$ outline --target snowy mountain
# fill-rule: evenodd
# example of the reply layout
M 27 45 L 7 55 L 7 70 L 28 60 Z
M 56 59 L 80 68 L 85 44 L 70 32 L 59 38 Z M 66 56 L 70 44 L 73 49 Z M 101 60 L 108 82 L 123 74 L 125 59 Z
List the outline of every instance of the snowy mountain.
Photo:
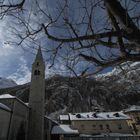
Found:
M 17 85 L 13 80 L 0 77 L 0 89 L 3 88 L 5 88 L 17 86 Z
M 65 114 L 68 112 L 83 112 L 94 111 L 98 109 L 99 109 L 103 111 L 116 111 L 127 108 L 128 107 L 132 105 L 140 105 L 140 63 L 128 63 L 126 66 L 126 64 L 121 67 L 116 67 L 113 71 L 106 74 L 95 76 L 97 77 L 85 79 L 87 78 L 80 78 L 78 79 L 74 77 L 73 78 L 69 77 L 65 77 L 57 75 L 46 80 L 46 90 L 45 88 L 46 96 L 46 104 L 45 108 L 46 110 L 46 114 L 50 115 L 52 117 L 56 117 L 60 114 Z M 0 94 L 9 94 L 17 96 L 22 100 L 25 102 L 28 102 L 29 90 L 29 84 L 18 86 L 11 88 L 1 89 Z

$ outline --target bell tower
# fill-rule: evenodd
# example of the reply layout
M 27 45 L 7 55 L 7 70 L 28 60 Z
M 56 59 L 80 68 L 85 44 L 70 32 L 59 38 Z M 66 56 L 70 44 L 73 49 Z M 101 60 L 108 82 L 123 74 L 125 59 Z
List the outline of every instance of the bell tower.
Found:
M 29 132 L 28 136 L 28 140 L 44 140 L 44 109 L 45 91 L 45 64 L 43 60 L 42 51 L 41 53 L 41 48 L 39 47 L 34 63 L 32 65 L 31 85 L 30 86 L 29 104 L 30 109 L 29 122 L 28 132 Z

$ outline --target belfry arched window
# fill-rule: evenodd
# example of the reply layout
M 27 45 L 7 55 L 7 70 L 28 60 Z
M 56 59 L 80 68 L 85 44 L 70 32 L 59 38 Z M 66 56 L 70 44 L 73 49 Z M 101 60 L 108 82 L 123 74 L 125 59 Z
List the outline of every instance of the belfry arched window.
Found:
M 34 73 L 34 75 L 40 75 L 40 71 L 39 70 L 35 70 Z
M 38 63 L 37 61 L 36 66 L 39 66 L 39 62 Z

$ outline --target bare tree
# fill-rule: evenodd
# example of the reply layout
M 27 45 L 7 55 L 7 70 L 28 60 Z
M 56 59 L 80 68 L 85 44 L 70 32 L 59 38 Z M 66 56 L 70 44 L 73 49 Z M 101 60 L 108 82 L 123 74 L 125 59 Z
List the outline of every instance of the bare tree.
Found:
M 21 45 L 23 46 L 28 43 L 31 47 L 31 42 L 37 41 L 42 42 L 45 51 L 50 54 L 50 58 L 52 61 L 52 66 L 59 58 L 62 62 L 64 60 L 66 66 L 77 76 L 76 66 L 81 66 L 81 76 L 87 75 L 86 76 L 100 71 L 107 67 L 114 66 L 118 65 L 124 62 L 131 61 L 140 61 L 140 9 L 139 11 L 140 1 L 138 0 L 86 0 L 70 0 L 72 1 L 64 0 L 57 0 L 53 2 L 48 2 L 44 5 L 45 1 L 41 3 L 39 1 L 35 1 L 36 7 L 36 11 L 32 10 L 29 14 L 28 19 L 18 17 L 18 24 L 22 24 L 22 28 L 24 28 L 24 34 L 22 31 L 22 34 L 18 32 L 17 28 L 15 28 L 19 41 L 16 45 Z M 37 21 L 32 22 L 32 16 L 33 14 L 38 20 L 40 16 L 44 18 Z M 51 46 L 47 46 L 46 43 L 50 45 Z
M 0 3 L 0 18 L 2 18 L 6 15 L 11 15 L 16 13 L 16 15 L 19 11 L 23 10 L 23 6 L 25 2 L 25 0 L 21 0 L 20 2 L 18 1 L 15 2 L 11 0 L 7 1 L 8 0 L 1 0 Z

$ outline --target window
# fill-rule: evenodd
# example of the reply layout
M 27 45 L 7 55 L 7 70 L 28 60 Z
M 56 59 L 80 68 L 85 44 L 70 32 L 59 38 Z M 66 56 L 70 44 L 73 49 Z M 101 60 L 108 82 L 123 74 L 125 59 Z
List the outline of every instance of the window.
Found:
M 109 125 L 107 124 L 106 123 L 106 128 L 109 129 L 110 129 Z
M 97 127 L 95 126 L 97 125 L 92 125 L 93 128 Z
M 81 114 L 77 114 L 76 116 L 77 118 L 81 118 Z
M 118 129 L 122 129 L 122 125 L 120 124 L 118 124 Z
M 37 61 L 36 66 L 39 66 L 39 62 L 38 63 Z
M 85 127 L 82 123 L 81 127 L 84 131 Z
M 106 124 L 106 128 L 109 133 L 111 133 L 112 132 L 110 128 L 109 124 Z
M 120 117 L 120 114 L 118 113 L 112 114 L 116 117 Z
M 93 131 L 94 130 L 96 129 L 96 125 L 94 123 L 92 126 Z
M 101 131 L 102 129 L 103 131 L 103 125 L 99 125 Z
M 137 123 L 140 123 L 140 118 L 138 117 L 136 117 L 137 121 Z
M 34 73 L 34 75 L 40 75 L 40 71 L 39 70 L 35 70 Z

